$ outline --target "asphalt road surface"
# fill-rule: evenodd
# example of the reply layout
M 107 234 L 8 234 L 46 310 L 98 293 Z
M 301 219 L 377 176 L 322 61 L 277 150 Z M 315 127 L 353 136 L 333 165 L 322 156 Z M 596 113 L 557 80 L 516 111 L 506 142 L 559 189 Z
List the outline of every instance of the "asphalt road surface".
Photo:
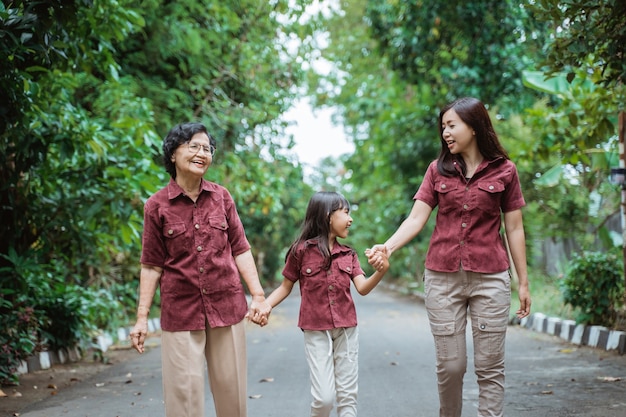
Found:
M 626 417 L 626 356 L 570 344 L 552 336 L 513 326 L 508 329 L 507 344 L 506 417 Z M 420 300 L 396 295 L 382 288 L 378 288 L 366 297 L 355 295 L 360 332 L 359 375 L 359 417 L 438 417 L 438 398 L 436 388 L 433 345 L 423 304 Z M 296 287 L 291 295 L 273 311 L 269 326 L 262 328 L 248 324 L 249 366 L 249 417 L 308 417 L 310 399 L 308 375 L 301 332 L 297 327 L 299 296 Z M 66 389 L 56 395 L 22 410 L 21 417 L 160 417 L 164 415 L 161 397 L 160 347 L 156 343 L 149 351 L 133 360 L 113 366 L 92 379 Z M 469 365 L 465 380 L 463 417 L 477 416 L 477 387 L 473 373 L 472 348 L 468 342 Z M 207 388 L 205 417 L 215 417 L 212 400 Z

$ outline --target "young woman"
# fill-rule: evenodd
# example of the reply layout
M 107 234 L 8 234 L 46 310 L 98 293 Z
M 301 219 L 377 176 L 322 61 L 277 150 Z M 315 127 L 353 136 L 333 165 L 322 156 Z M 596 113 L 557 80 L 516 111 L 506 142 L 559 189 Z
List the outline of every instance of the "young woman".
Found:
M 312 400 L 310 417 L 328 417 L 336 400 L 338 417 L 357 416 L 358 340 L 357 319 L 355 307 L 350 291 L 351 281 L 360 295 L 366 295 L 379 283 L 390 266 L 385 256 L 376 257 L 380 265 L 370 278 L 366 278 L 354 250 L 338 242 L 337 238 L 346 238 L 353 220 L 350 215 L 350 205 L 342 195 L 334 192 L 318 192 L 310 199 L 301 233 L 289 249 L 283 273 L 284 279 L 281 285 L 268 296 L 267 301 L 273 308 L 290 294 L 295 282 L 300 281 L 301 302 L 298 326 L 303 330 L 305 341 L 305 351 L 310 370 Z
M 476 98 L 463 98 L 446 105 L 439 114 L 441 150 L 438 160 L 432 162 L 419 189 L 414 197 L 415 203 L 408 217 L 384 244 L 374 246 L 368 256 L 373 267 L 382 263 L 374 259 L 378 251 L 389 255 L 412 240 L 422 229 L 434 208 L 438 207 L 435 227 L 426 257 L 425 286 L 426 306 L 436 349 L 436 361 L 441 417 L 461 417 L 463 378 L 467 365 L 465 334 L 468 310 L 470 315 L 474 345 L 474 363 L 479 389 L 478 416 L 503 416 L 505 334 L 509 317 L 511 293 L 509 267 L 515 266 L 519 277 L 519 293 L 520 307 L 516 315 L 521 318 L 528 316 L 531 304 L 527 274 L 525 242 L 521 208 L 525 205 L 516 168 L 499 142 L 485 106 Z M 500 232 L 502 217 L 514 265 L 509 265 L 509 259 Z

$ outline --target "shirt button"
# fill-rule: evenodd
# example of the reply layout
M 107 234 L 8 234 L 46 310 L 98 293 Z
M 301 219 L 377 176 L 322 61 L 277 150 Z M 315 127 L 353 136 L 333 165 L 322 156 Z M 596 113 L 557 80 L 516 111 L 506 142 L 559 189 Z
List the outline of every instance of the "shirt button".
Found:
M 493 184 L 492 186 L 491 184 L 488 188 L 490 189 L 488 190 L 493 190 L 494 188 Z
M 198 252 L 201 252 L 202 250 L 202 246 L 198 246 L 197 249 Z
M 351 267 L 347 267 L 346 269 L 349 273 L 351 271 Z
M 334 299 L 333 301 L 332 299 L 330 302 L 330 305 L 334 305 L 335 303 Z
M 445 183 L 444 185 L 443 183 L 441 186 L 441 189 L 445 189 L 446 187 Z
M 469 187 L 465 187 L 465 190 L 468 191 L 469 191 Z
M 195 229 L 199 229 L 200 227 L 200 225 L 199 224 L 195 224 Z
M 463 209 L 467 210 L 469 207 L 467 204 L 464 204 L 463 207 Z
M 462 223 L 461 225 L 464 229 L 467 225 L 466 223 Z
M 480 327 L 480 329 L 484 330 L 486 327 L 484 324 L 481 324 Z
M 307 268 L 306 271 L 306 273 L 311 273 L 312 272 L 310 268 Z
M 222 222 L 221 225 L 223 228 L 226 228 L 226 223 Z
M 460 242 L 461 247 L 463 244 L 464 246 L 464 242 L 462 239 Z
M 329 287 L 329 291 L 330 289 L 331 291 L 335 288 L 334 287 L 333 285 L 329 285 L 328 289 Z
M 169 235 L 171 235 L 175 232 L 171 229 L 169 229 L 168 232 Z
M 200 273 L 203 273 L 204 272 L 204 268 L 202 267 L 200 267 L 199 270 Z
M 204 294 L 208 293 L 207 292 L 207 291 L 204 287 L 202 290 L 203 295 Z

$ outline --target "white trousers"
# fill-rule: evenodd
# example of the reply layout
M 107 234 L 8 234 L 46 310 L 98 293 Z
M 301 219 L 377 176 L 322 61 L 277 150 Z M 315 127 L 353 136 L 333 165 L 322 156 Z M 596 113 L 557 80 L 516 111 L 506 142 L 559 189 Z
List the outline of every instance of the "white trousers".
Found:
M 310 417 L 329 417 L 336 399 L 338 417 L 356 417 L 357 413 L 358 373 L 358 330 L 356 326 L 351 328 L 342 328 L 325 331 L 304 331 L 304 337 L 305 351 L 310 371 L 312 401 Z

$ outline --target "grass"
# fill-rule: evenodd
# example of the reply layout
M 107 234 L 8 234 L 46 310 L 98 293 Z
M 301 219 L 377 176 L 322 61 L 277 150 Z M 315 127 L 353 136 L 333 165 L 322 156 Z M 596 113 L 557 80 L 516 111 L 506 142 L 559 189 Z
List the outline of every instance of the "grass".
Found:
M 577 313 L 575 309 L 569 305 L 564 305 L 562 294 L 560 288 L 560 277 L 536 276 L 530 278 L 531 308 L 531 313 L 542 313 L 548 316 L 574 320 Z M 517 292 L 513 290 L 512 295 L 512 311 L 516 311 L 519 305 L 519 300 Z

